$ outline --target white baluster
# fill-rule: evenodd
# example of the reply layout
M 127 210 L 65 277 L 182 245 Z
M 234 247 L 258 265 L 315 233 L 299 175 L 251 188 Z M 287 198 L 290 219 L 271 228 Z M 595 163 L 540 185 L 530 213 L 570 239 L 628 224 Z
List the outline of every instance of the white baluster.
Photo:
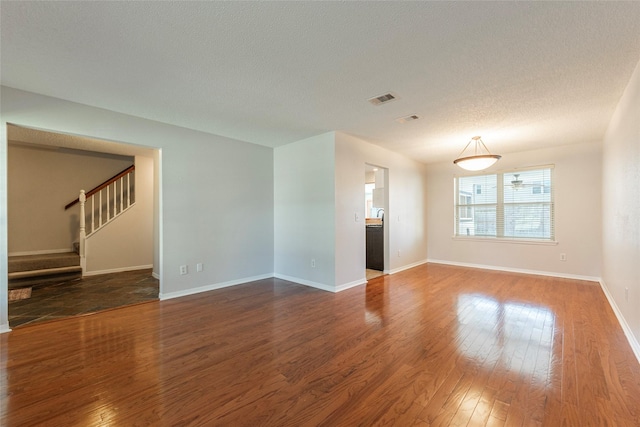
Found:
M 120 181 L 120 202 L 121 200 L 120 207 L 120 211 L 121 213 L 124 209 L 124 205 L 123 190 L 123 183 L 124 177 L 121 177 L 119 181 Z
M 82 270 L 84 271 L 86 266 L 85 253 L 86 227 L 85 222 L 85 204 L 86 200 L 85 191 L 81 190 L 79 195 L 80 209 L 80 229 L 79 252 Z
M 134 173 L 131 171 L 126 174 L 127 187 L 125 191 L 125 176 L 124 175 L 107 185 L 102 189 L 96 192 L 99 194 L 96 201 L 95 194 L 91 196 L 91 215 L 90 220 L 91 224 L 88 231 L 86 227 L 84 223 L 85 234 L 85 238 L 87 231 L 90 235 L 121 214 L 130 207 L 132 202 L 131 191 L 131 175 Z M 87 200 L 86 193 L 84 193 L 85 207 Z M 103 220 L 103 209 L 107 215 Z M 96 205 L 98 210 L 98 215 L 96 215 Z M 118 203 L 118 197 L 120 197 L 120 203 Z M 86 215 L 83 219 L 86 223 Z M 126 204 L 125 201 L 125 193 L 126 191 Z
M 95 214 L 95 210 L 94 203 L 95 197 L 91 196 L 91 233 L 93 233 L 95 229 L 95 217 L 94 219 Z

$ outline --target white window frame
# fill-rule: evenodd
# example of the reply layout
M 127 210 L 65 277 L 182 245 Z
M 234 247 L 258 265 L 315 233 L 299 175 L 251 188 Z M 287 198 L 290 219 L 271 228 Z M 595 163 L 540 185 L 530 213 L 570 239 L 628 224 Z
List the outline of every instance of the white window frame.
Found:
M 544 165 L 538 166 L 508 170 L 496 171 L 464 175 L 454 176 L 454 229 L 453 238 L 463 240 L 501 242 L 552 245 L 557 244 L 556 238 L 555 221 L 555 204 L 554 200 L 555 192 L 555 180 L 554 165 Z M 516 237 L 504 236 L 504 231 L 505 223 L 504 218 L 505 206 L 527 204 L 526 202 L 514 203 L 504 202 L 504 186 L 505 176 L 516 174 L 520 172 L 529 171 L 545 170 L 546 169 L 550 170 L 550 187 L 549 185 L 550 198 L 550 202 L 542 202 L 550 207 L 550 238 Z M 459 179 L 476 176 L 487 176 L 489 175 L 496 175 L 496 203 L 482 203 L 466 205 L 460 203 L 460 198 L 462 195 L 459 190 Z M 460 221 L 469 218 L 459 218 L 458 214 L 461 208 L 466 212 L 482 206 L 487 207 L 496 206 L 496 235 L 471 235 L 459 234 L 460 228 Z M 545 187 L 543 184 L 541 193 L 546 194 Z M 541 202 L 530 202 L 537 204 Z

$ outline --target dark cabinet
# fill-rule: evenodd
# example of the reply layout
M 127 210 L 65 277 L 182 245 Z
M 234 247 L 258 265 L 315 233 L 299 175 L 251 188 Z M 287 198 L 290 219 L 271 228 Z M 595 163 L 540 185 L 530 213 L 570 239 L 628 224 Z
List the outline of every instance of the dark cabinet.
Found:
M 366 226 L 366 268 L 375 270 L 384 271 L 384 244 L 383 226 Z

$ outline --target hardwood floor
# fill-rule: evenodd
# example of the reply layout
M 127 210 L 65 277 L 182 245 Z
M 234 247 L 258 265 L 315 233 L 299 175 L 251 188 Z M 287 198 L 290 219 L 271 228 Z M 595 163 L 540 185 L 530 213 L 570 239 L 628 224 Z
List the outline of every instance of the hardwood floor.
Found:
M 260 426 L 445 425 L 462 426 L 640 426 L 640 367 L 599 286 L 595 283 L 430 264 L 372 280 L 367 285 L 332 294 L 274 278 L 167 301 L 152 302 L 96 314 L 19 328 L 0 337 L 0 426 L 96 426 L 101 425 Z

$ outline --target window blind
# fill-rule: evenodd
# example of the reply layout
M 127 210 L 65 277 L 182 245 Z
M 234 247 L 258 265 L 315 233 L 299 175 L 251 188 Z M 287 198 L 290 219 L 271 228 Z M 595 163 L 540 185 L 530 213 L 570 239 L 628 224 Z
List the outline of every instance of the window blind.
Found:
M 490 174 L 458 177 L 454 179 L 456 197 L 455 208 L 455 236 L 465 236 L 490 237 L 512 239 L 530 239 L 551 241 L 555 239 L 553 191 L 553 166 L 538 169 L 516 170 Z

